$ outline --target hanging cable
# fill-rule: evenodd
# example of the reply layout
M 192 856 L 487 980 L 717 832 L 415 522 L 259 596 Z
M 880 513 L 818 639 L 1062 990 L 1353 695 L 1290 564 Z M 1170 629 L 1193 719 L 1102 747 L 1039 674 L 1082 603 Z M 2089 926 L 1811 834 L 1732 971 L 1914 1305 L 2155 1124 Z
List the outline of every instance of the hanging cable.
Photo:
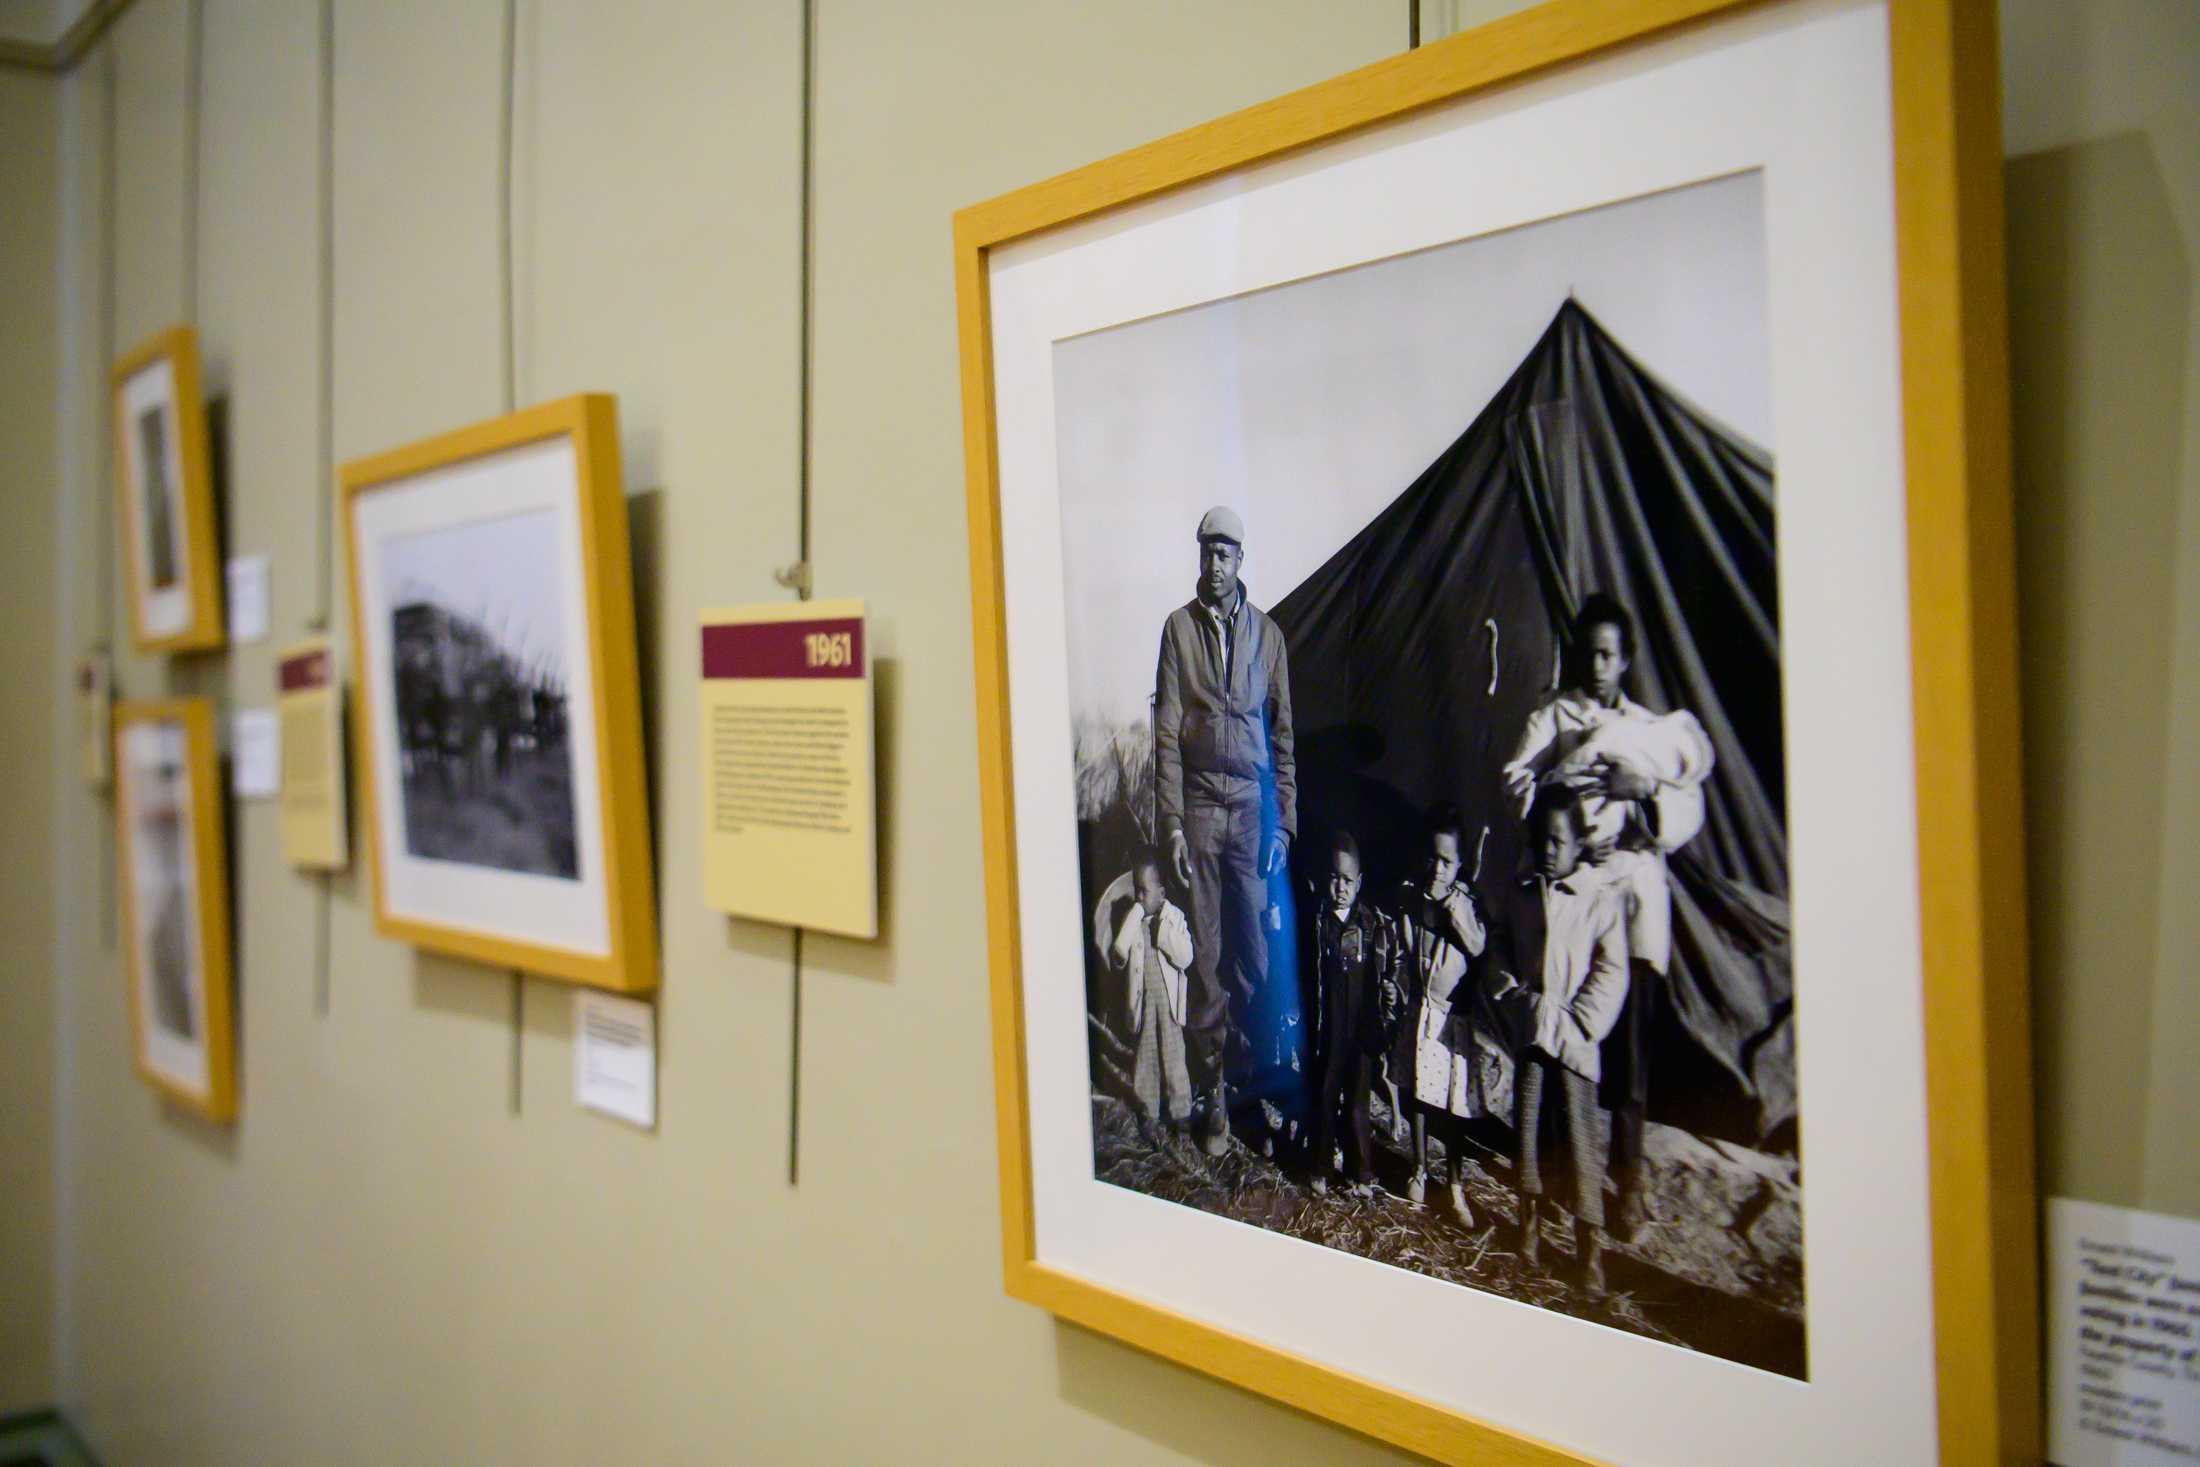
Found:
M 320 60 L 318 246 L 319 292 L 319 375 L 317 389 L 317 462 L 321 478 L 318 527 L 318 585 L 313 630 L 328 633 L 332 619 L 334 487 L 333 415 L 334 407 L 334 151 L 335 15 L 334 0 L 321 0 L 319 23 Z
M 498 200 L 500 263 L 502 403 L 506 416 L 516 411 L 516 332 L 513 233 L 513 161 L 516 114 L 516 56 L 517 0 L 504 0 L 501 57 L 501 101 L 498 165 Z M 509 1109 L 513 1116 L 521 1115 L 523 1091 L 523 1032 L 526 976 L 519 968 L 511 971 L 511 1041 Z
M 112 40 L 102 46 L 102 123 L 100 189 L 100 282 L 98 324 L 103 378 L 116 360 L 117 308 L 117 64 Z M 116 640 L 117 552 L 113 523 L 104 511 L 94 515 L 101 646 L 113 680 L 118 661 L 113 652 Z M 116 861 L 111 822 L 99 821 L 108 843 L 100 861 L 100 924 L 104 949 L 112 953 L 119 924 Z M 115 435 L 111 426 L 115 410 L 112 380 L 108 381 L 101 417 L 108 426 L 98 434 L 104 494 L 88 496 L 96 507 L 118 489 Z
M 516 121 L 516 56 L 517 0 L 506 0 L 503 7 L 501 97 L 498 162 L 502 396 L 504 414 L 516 411 L 517 396 L 513 216 L 514 137 Z
M 103 114 L 100 168 L 100 262 L 101 282 L 98 308 L 102 374 L 110 371 L 117 355 L 116 333 L 117 249 L 117 69 L 112 42 L 102 47 L 102 94 Z M 117 559 L 110 519 L 104 511 L 94 518 L 99 527 L 97 563 L 100 598 L 101 635 L 111 648 L 114 640 Z M 113 493 L 118 469 L 113 431 L 102 431 L 98 436 L 104 482 Z M 113 417 L 111 380 L 103 418 Z
M 318 30 L 320 74 L 319 125 L 318 272 L 318 372 L 316 414 L 316 463 L 319 475 L 316 609 L 308 630 L 331 636 L 333 568 L 334 473 L 333 426 L 334 384 L 334 0 L 320 0 Z M 323 869 L 318 880 L 316 936 L 315 1009 L 317 1017 L 327 1018 L 331 1006 L 333 873 Z M 338 683 L 339 705 L 343 689 Z
M 184 320 L 198 325 L 200 286 L 200 203 L 204 13 L 203 0 L 192 0 L 187 9 L 186 46 L 187 81 L 185 123 L 186 165 L 184 179 L 183 255 L 184 259 Z
M 812 595 L 811 548 L 811 498 L 814 335 L 813 288 L 816 29 L 816 0 L 804 0 L 801 55 L 798 304 L 799 385 L 798 400 L 798 554 L 793 583 L 799 599 L 807 601 Z M 788 1180 L 791 1188 L 799 1183 L 799 1165 L 804 931 L 797 926 L 791 938 L 790 1073 Z

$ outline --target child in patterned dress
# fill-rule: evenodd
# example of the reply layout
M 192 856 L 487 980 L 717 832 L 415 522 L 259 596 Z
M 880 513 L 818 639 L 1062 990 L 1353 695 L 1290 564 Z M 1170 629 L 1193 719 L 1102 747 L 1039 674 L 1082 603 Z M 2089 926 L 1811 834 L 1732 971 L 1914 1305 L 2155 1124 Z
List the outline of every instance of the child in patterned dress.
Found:
M 1395 913 L 1402 956 L 1412 991 L 1411 1021 L 1399 1036 L 1409 1058 L 1415 1104 L 1412 1108 L 1414 1170 L 1408 1185 L 1407 1200 L 1418 1204 L 1424 1199 L 1429 1167 L 1428 1134 L 1433 1120 L 1449 1154 L 1451 1206 L 1462 1226 L 1474 1226 L 1465 1194 L 1464 1121 L 1483 1112 L 1471 1018 L 1473 989 L 1466 982 L 1471 962 L 1482 954 L 1486 937 L 1481 911 L 1462 879 L 1463 825 L 1457 812 L 1445 806 L 1431 817 L 1421 878 L 1403 884 Z
M 1194 959 L 1188 922 L 1180 908 L 1167 900 L 1159 858 L 1149 854 L 1142 857 L 1134 871 L 1137 902 L 1126 913 L 1111 948 L 1111 958 L 1126 980 L 1126 1008 L 1135 1045 L 1133 1089 L 1142 1125 L 1188 1125 L 1191 1113 L 1191 1090 L 1185 1054 L 1184 1025 L 1188 993 L 1187 972 Z

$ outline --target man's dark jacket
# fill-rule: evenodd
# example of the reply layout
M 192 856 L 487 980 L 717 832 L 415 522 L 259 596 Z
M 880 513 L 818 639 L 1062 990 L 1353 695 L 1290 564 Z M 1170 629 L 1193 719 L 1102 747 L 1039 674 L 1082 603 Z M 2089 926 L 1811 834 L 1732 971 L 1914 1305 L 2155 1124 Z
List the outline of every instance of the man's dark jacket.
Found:
M 1251 604 L 1241 584 L 1230 620 L 1229 666 L 1225 668 L 1208 613 L 1197 598 L 1171 613 L 1163 628 L 1156 678 L 1156 772 L 1161 832 L 1182 830 L 1187 797 L 1225 803 L 1230 779 L 1252 780 L 1273 791 L 1276 828 L 1297 838 L 1294 742 L 1285 639 L 1276 622 Z

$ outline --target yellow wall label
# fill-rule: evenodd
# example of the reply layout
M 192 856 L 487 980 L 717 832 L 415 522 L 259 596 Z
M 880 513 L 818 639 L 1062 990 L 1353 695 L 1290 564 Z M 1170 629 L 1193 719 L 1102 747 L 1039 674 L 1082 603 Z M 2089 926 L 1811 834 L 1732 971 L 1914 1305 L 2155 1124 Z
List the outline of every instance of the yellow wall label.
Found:
M 285 857 L 294 866 L 329 871 L 347 866 L 349 851 L 341 688 L 334 675 L 334 654 L 326 638 L 319 638 L 284 649 L 277 670 L 281 760 L 280 807 Z
M 863 601 L 845 600 L 728 608 L 704 612 L 700 632 L 704 876 L 706 904 L 734 915 L 856 937 L 875 938 L 878 927 L 872 684 Z

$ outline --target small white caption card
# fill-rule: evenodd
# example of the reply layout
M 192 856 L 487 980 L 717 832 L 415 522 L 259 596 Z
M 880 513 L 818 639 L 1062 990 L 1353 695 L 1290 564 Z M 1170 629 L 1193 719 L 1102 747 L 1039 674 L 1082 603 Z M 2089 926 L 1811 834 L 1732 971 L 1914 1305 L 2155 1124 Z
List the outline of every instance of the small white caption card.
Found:
M 585 990 L 577 993 L 575 1059 L 576 1103 L 647 1129 L 654 1129 L 656 1100 L 654 1010 L 651 1004 Z
M 234 791 L 241 798 L 273 798 L 279 793 L 281 780 L 280 731 L 276 712 L 270 709 L 236 711 L 232 719 L 232 783 Z
M 226 616 L 229 639 L 233 645 L 259 642 L 268 635 L 271 615 L 270 564 L 268 555 L 262 554 L 229 559 L 226 568 L 227 607 Z
M 2058 1467 L 2187 1467 L 2200 1459 L 2200 1221 L 2051 1197 L 2047 1209 L 2048 1459 Z

